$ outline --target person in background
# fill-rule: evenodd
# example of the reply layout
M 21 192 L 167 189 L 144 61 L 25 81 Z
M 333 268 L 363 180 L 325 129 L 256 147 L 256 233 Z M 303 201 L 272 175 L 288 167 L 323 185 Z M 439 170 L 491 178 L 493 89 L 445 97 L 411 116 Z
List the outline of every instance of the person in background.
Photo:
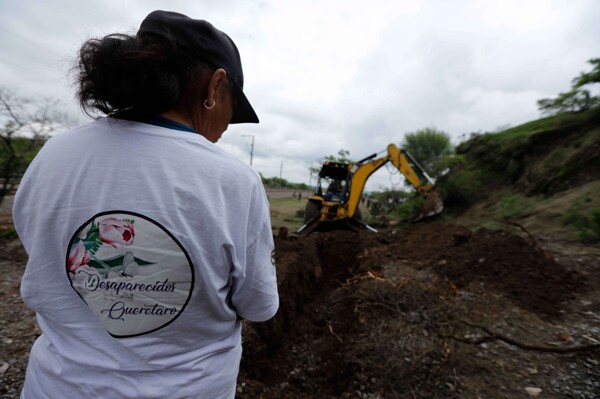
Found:
M 328 186 L 326 194 L 324 198 L 327 201 L 339 202 L 342 200 L 343 186 L 342 182 L 338 180 L 333 180 Z
M 244 79 L 239 52 L 231 38 L 208 22 L 173 12 L 153 11 L 143 21 L 136 35 L 113 34 L 83 43 L 75 71 L 80 104 L 89 116 L 99 111 L 107 116 L 51 138 L 28 168 L 16 195 L 13 214 L 15 226 L 29 257 L 20 290 L 25 303 L 35 311 L 42 333 L 31 349 L 22 399 L 58 398 L 234 398 L 241 355 L 241 320 L 264 321 L 273 317 L 279 307 L 268 202 L 259 174 L 215 145 L 230 123 L 258 123 L 258 118 L 243 91 Z

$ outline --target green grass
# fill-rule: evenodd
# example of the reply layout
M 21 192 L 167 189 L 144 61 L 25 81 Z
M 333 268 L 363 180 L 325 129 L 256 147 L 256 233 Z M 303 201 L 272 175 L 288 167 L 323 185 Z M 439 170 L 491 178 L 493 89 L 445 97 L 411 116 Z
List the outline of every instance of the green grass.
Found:
M 306 199 L 302 199 L 300 200 L 292 198 L 279 198 L 275 199 L 270 199 L 270 211 L 272 227 L 277 230 L 281 227 L 285 227 L 292 231 L 299 229 L 304 224 L 302 215 L 306 205 Z
M 487 181 L 498 183 L 502 185 L 512 185 L 528 171 L 533 179 L 540 181 L 539 190 L 544 190 L 544 182 L 548 183 L 562 177 L 566 179 L 581 169 L 581 165 L 577 162 L 579 155 L 600 139 L 600 129 L 597 124 L 600 117 L 600 106 L 581 113 L 564 113 L 536 120 L 496 133 L 488 133 L 459 144 L 456 149 L 457 155 L 465 157 L 467 165 L 454 165 L 451 169 L 450 176 L 460 171 L 478 169 L 488 176 Z
M 556 126 L 557 122 L 561 120 L 561 115 L 558 115 L 536 120 L 496 133 L 487 134 L 486 137 L 497 140 L 513 140 L 522 137 L 527 137 L 542 131 L 548 130 Z
M 524 196 L 524 195 L 510 193 L 503 196 L 499 199 L 496 205 L 496 211 L 499 218 L 505 220 L 509 220 L 523 217 L 532 212 L 536 199 Z
M 586 212 L 582 210 L 580 204 L 576 203 L 567 210 L 563 217 L 562 221 L 563 225 L 573 225 L 577 230 L 577 235 L 579 240 L 584 243 L 596 243 L 600 241 L 600 208 L 594 208 Z
M 564 113 L 539 119 L 496 133 L 492 133 L 481 136 L 490 139 L 505 141 L 509 141 L 521 138 L 526 138 L 537 133 L 558 128 L 566 128 L 573 125 L 581 125 L 585 124 L 596 116 L 600 111 L 599 107 L 580 113 Z

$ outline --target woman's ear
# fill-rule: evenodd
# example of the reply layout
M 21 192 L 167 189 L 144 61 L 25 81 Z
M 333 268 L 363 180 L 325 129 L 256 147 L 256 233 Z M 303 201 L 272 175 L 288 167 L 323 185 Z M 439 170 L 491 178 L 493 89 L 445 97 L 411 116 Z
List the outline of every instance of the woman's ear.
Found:
M 224 99 L 222 90 L 226 87 L 228 87 L 227 74 L 223 68 L 218 68 L 213 74 L 211 78 L 208 86 L 207 97 L 207 101 L 209 104 L 213 104 L 218 101 L 222 101 Z

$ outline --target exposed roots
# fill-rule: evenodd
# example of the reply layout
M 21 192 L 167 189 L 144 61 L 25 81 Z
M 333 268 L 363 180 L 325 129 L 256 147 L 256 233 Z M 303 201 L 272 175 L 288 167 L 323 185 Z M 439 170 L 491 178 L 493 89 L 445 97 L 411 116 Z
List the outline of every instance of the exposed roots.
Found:
M 471 327 L 479 329 L 485 332 L 487 335 L 474 339 L 463 338 L 451 335 L 439 335 L 442 337 L 452 339 L 457 341 L 476 345 L 487 342 L 498 340 L 525 350 L 556 353 L 570 353 L 596 350 L 600 349 L 600 343 L 596 343 L 592 344 L 569 347 L 560 347 L 538 344 L 524 343 L 493 330 L 485 326 L 479 325 L 463 320 L 463 323 Z

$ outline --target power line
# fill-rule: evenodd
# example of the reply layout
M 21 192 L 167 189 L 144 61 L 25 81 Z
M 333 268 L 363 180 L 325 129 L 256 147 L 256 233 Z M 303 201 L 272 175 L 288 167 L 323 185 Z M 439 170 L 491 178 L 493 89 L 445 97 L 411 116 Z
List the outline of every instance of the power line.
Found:
M 48 48 L 33 41 L 13 32 L 1 26 L 0 25 L 0 30 L 2 30 L 20 39 L 38 47 L 47 51 L 57 56 L 62 57 L 61 55 L 54 51 Z
M 63 57 L 61 55 L 54 51 L 25 37 L 14 32 L 1 26 L 0 25 L 0 30 L 1 30 L 7 33 L 39 48 L 44 50 L 49 53 L 59 57 Z M 10 60 L 0 56 L 0 61 L 13 66 L 24 69 L 39 76 L 40 77 L 51 80 L 55 79 L 55 78 L 37 70 L 19 63 Z
M 6 59 L 0 57 L 0 61 L 10 64 L 17 67 L 25 69 L 37 75 L 46 79 L 53 80 L 57 79 L 55 77 L 51 77 L 40 72 L 25 66 Z

